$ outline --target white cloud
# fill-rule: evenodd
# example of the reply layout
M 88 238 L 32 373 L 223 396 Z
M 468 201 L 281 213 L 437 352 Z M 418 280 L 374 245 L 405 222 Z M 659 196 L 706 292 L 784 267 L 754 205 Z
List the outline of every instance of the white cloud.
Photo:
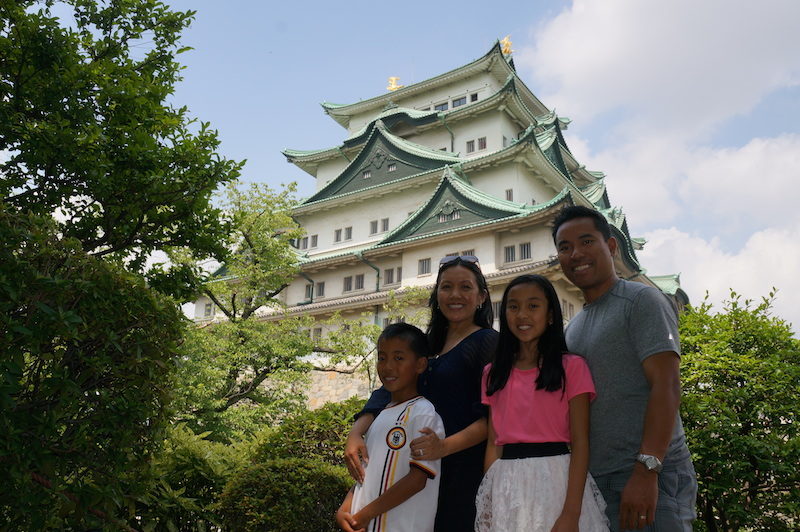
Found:
M 760 120 L 759 127 L 782 110 L 772 108 L 775 91 L 800 86 L 800 35 L 795 26 L 800 17 L 800 2 L 727 0 L 652 2 L 636 0 L 574 0 L 570 8 L 529 33 L 533 46 L 516 46 L 515 64 L 545 104 L 576 120 L 566 136 L 572 152 L 588 169 L 605 172 L 610 201 L 623 209 L 633 236 L 643 236 L 650 241 L 638 257 L 651 274 L 681 273 L 681 284 L 694 302 L 699 304 L 707 289 L 715 305 L 730 296 L 730 289 L 756 301 L 778 287 L 775 314 L 800 326 L 800 311 L 793 302 L 800 291 L 800 212 L 795 206 L 800 174 L 800 127 L 776 131 L 772 138 L 753 138 L 722 147 L 710 141 L 738 116 L 742 121 L 734 138 L 746 138 L 746 120 Z M 758 106 L 760 116 L 749 115 Z
M 693 163 L 687 167 L 685 179 L 678 189 L 678 193 L 691 212 L 691 217 L 703 219 L 718 232 L 746 232 L 771 226 L 783 226 L 797 222 L 800 217 L 796 204 L 795 194 L 800 180 L 800 135 L 787 134 L 774 138 L 755 138 L 742 148 L 701 149 L 696 152 Z
M 530 34 L 535 47 L 521 47 L 515 55 L 515 64 L 530 72 L 542 97 L 549 105 L 583 120 L 626 109 L 633 121 L 633 129 L 666 128 L 700 132 L 732 115 L 746 114 L 767 94 L 777 89 L 800 84 L 800 32 L 796 32 L 796 21 L 800 19 L 800 3 L 783 0 L 748 1 L 744 0 L 674 0 L 670 2 L 643 2 L 639 0 L 576 0 L 571 8 Z
M 658 265 L 658 270 L 651 269 L 647 272 L 653 275 L 672 273 L 681 273 L 681 285 L 693 304 L 700 304 L 708 291 L 709 300 L 717 311 L 722 310 L 722 301 L 730 299 L 731 289 L 745 298 L 760 301 L 762 297 L 767 297 L 774 287 L 778 290 L 773 309 L 775 315 L 792 323 L 795 334 L 800 333 L 800 308 L 796 304 L 798 283 L 797 278 L 800 267 L 800 241 L 795 236 L 800 233 L 800 222 L 780 229 L 774 228 L 752 234 L 742 249 L 735 253 L 728 253 L 722 250 L 717 240 L 693 236 L 675 228 L 654 231 L 646 234 L 647 244 L 637 255 L 643 264 Z

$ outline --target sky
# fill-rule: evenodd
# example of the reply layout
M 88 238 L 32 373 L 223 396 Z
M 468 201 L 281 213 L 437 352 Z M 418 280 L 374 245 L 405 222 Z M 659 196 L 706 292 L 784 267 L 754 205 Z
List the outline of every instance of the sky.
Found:
M 800 328 L 800 236 L 800 65 L 800 3 L 795 0 L 673 0 L 664 3 L 635 0 L 530 1 L 505 3 L 420 1 L 392 2 L 263 2 L 259 0 L 165 0 L 176 10 L 197 10 L 196 18 L 180 42 L 194 49 L 177 57 L 185 69 L 172 103 L 189 108 L 189 114 L 219 130 L 221 156 L 246 161 L 241 180 L 265 183 L 275 189 L 296 181 L 300 197 L 312 194 L 315 188 L 314 178 L 286 161 L 281 149 L 313 150 L 338 146 L 347 136 L 346 131 L 323 112 L 321 102 L 351 103 L 385 93 L 389 76 L 399 76 L 399 84 L 412 84 L 466 64 L 486 54 L 495 41 L 510 35 L 518 75 L 546 106 L 572 121 L 564 136 L 572 153 L 588 170 L 604 172 L 610 202 L 625 213 L 631 235 L 648 240 L 637 256 L 649 275 L 680 274 L 681 285 L 696 306 L 706 298 L 719 311 L 732 292 L 757 302 L 777 289 L 772 313 Z

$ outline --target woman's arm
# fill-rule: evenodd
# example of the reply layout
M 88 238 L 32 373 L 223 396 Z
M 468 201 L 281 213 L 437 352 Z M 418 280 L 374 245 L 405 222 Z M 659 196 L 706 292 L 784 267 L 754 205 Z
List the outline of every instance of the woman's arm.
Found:
M 412 456 L 422 460 L 437 460 L 471 447 L 478 444 L 487 438 L 487 421 L 485 417 L 481 417 L 470 425 L 462 430 L 443 439 L 439 438 L 434 431 L 427 427 L 420 430 L 423 435 L 412 440 L 411 444 Z M 422 454 L 418 454 L 421 449 Z
M 375 418 L 374 414 L 364 413 L 355 421 L 348 434 L 346 442 L 345 453 L 345 462 L 351 477 L 359 483 L 363 483 L 364 477 L 364 469 L 361 462 L 368 463 L 369 458 L 364 438 L 364 436 L 371 425 Z
M 571 451 L 566 498 L 560 515 L 553 527 L 551 532 L 577 532 L 589 462 L 589 393 L 582 393 L 569 400 Z

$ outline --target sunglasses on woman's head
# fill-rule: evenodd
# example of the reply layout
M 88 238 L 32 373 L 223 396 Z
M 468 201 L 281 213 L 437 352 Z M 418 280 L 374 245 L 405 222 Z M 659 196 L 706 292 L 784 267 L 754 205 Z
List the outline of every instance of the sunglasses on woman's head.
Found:
M 443 266 L 459 260 L 469 263 L 473 264 L 480 269 L 479 259 L 473 255 L 454 255 L 450 256 L 447 256 L 441 259 L 439 263 L 440 270 Z

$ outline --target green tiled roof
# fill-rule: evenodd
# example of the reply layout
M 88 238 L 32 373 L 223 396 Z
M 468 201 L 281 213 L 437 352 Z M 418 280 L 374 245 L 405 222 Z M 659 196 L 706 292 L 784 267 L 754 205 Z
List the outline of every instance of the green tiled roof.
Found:
M 382 246 L 478 226 L 518 217 L 524 217 L 549 207 L 553 201 L 560 201 L 568 192 L 563 192 L 550 202 L 531 206 L 502 200 L 473 187 L 455 173 L 452 168 L 446 167 L 437 188 L 427 201 L 404 222 L 388 235 L 380 244 Z
M 361 151 L 339 175 L 322 189 L 302 203 L 304 205 L 351 193 L 360 191 L 395 182 L 399 180 L 464 161 L 458 155 L 426 147 L 406 140 L 389 133 L 382 121 L 376 121 L 367 141 Z
M 407 85 L 397 90 L 385 93 L 372 98 L 349 104 L 339 104 L 323 101 L 322 106 L 326 113 L 344 127 L 349 129 L 350 116 L 371 107 L 381 107 L 391 100 L 396 101 L 415 94 L 429 90 L 433 86 L 442 85 L 452 82 L 453 78 L 470 71 L 474 72 L 491 70 L 502 79 L 509 74 L 516 74 L 513 62 L 509 57 L 504 56 L 499 40 L 496 40 L 491 49 L 483 56 L 467 64 L 426 80 Z M 545 109 L 532 92 L 526 89 L 526 100 Z

